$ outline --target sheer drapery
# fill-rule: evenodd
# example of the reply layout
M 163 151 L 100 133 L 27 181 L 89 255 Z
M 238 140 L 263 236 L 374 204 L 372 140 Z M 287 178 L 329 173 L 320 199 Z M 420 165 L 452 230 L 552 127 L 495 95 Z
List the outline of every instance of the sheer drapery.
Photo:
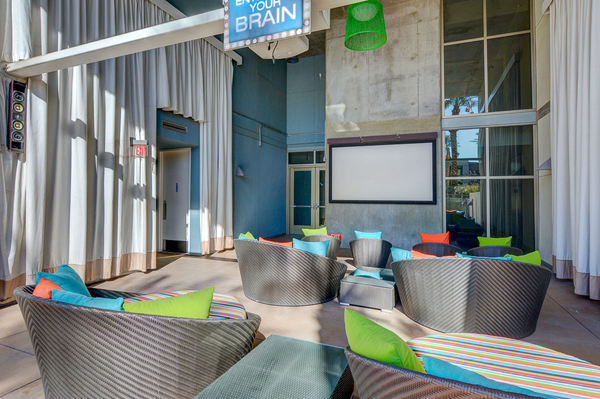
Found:
M 155 268 L 157 239 L 156 180 L 156 108 L 164 108 L 201 122 L 203 138 L 208 144 L 200 149 L 213 173 L 205 176 L 202 186 L 211 190 L 203 205 L 208 211 L 201 216 L 203 242 L 216 241 L 209 249 L 231 248 L 231 99 L 232 67 L 230 59 L 203 39 L 51 73 L 29 79 L 26 154 L 18 156 L 2 149 L 2 189 L 0 199 L 2 221 L 12 219 L 0 229 L 2 280 L 0 284 L 0 303 L 9 300 L 15 286 L 32 282 L 36 272 L 53 269 L 64 263 L 73 266 L 87 282 L 117 276 L 132 270 Z M 14 53 L 15 46 L 2 44 L 3 60 L 12 61 L 42 54 L 169 21 L 171 17 L 146 0 L 31 0 L 31 13 L 10 27 L 14 35 L 18 26 L 26 24 L 31 44 L 26 56 Z M 149 140 L 149 153 L 147 158 L 135 158 L 131 152 L 130 138 Z
M 597 153 L 600 148 L 600 113 L 597 108 L 600 103 L 600 76 L 597 69 L 600 64 L 600 27 L 597 22 L 600 18 L 600 4 L 594 0 L 554 0 L 551 6 L 551 112 L 553 208 L 553 258 L 555 271 L 558 278 L 573 279 L 576 294 L 588 296 L 600 301 L 600 208 L 597 203 L 600 196 L 600 158 Z

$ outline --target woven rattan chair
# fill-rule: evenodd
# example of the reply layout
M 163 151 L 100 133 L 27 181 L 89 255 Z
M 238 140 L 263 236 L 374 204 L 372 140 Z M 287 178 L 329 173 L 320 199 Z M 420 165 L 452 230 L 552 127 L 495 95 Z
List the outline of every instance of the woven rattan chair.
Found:
M 293 248 L 249 240 L 234 240 L 244 293 L 249 299 L 270 305 L 291 306 L 313 305 L 333 300 L 338 294 L 341 281 L 345 274 L 347 266 L 338 261 Z
M 523 255 L 523 251 L 519 248 L 504 246 L 485 246 L 481 247 L 476 247 L 468 250 L 466 254 L 471 256 L 490 257 L 502 257 L 506 255 L 512 255 L 519 256 Z
M 357 393 L 360 399 L 396 399 L 400 398 L 411 399 L 435 399 L 458 398 L 476 399 L 483 398 L 489 399 L 493 398 L 514 399 L 531 399 L 535 397 L 501 391 L 429 375 L 398 367 L 372 360 L 357 354 L 346 348 L 345 353 L 349 363 Z
M 72 305 L 32 296 L 33 286 L 24 286 L 15 289 L 14 293 L 26 323 L 40 371 L 46 399 L 115 398 L 192 398 L 226 371 L 250 351 L 261 320 L 258 315 L 249 312 L 247 319 L 205 320 L 147 315 L 113 311 Z M 89 289 L 92 296 L 109 298 L 134 296 L 138 294 L 94 289 Z
M 458 253 L 462 253 L 462 249 L 459 247 L 447 244 L 439 243 L 421 243 L 413 245 L 412 250 L 426 254 L 433 255 L 438 257 L 447 256 L 452 256 Z
M 355 267 L 367 271 L 375 271 L 386 267 L 390 258 L 392 245 L 391 243 L 385 240 L 372 238 L 362 238 L 351 241 L 350 245 Z
M 445 333 L 479 333 L 512 338 L 522 338 L 531 335 L 535 330 L 539 314 L 553 273 L 548 268 L 529 264 L 509 261 L 468 258 L 425 258 L 404 260 L 393 262 L 391 266 L 404 312 L 413 320 L 420 324 Z
M 329 245 L 327 255 L 328 258 L 336 260 L 337 258 L 338 249 L 339 251 L 341 245 L 341 241 L 337 238 L 331 236 L 323 235 L 312 235 L 314 236 L 309 236 L 302 238 L 302 241 L 313 242 L 329 241 Z

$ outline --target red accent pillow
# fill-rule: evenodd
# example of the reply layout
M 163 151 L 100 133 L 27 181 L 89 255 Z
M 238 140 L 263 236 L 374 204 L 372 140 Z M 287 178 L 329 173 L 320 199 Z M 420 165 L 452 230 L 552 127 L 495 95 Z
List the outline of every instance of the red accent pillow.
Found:
M 422 242 L 423 243 L 437 243 L 450 244 L 450 242 L 449 238 L 450 232 L 448 232 L 441 234 L 429 234 L 419 232 Z
M 65 290 L 55 283 L 47 279 L 42 277 L 32 293 L 32 295 L 47 299 L 51 299 L 52 291 L 53 289 L 60 290 Z
M 436 256 L 434 255 L 426 254 L 415 250 L 411 250 L 411 254 L 413 255 L 413 258 L 436 258 Z
M 450 213 L 453 214 L 457 212 L 457 210 L 446 210 L 446 213 Z
M 290 240 L 290 242 L 279 242 L 265 239 L 261 237 L 259 237 L 258 241 L 261 242 L 277 245 L 290 248 L 293 248 L 293 244 Z

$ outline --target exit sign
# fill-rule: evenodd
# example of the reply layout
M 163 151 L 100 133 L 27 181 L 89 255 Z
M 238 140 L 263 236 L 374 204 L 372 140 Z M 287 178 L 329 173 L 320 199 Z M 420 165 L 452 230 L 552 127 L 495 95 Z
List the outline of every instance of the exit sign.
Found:
M 224 20 L 224 41 L 225 49 L 229 50 L 267 42 L 273 42 L 298 36 L 311 34 L 311 0 L 224 0 L 224 9 L 225 13 Z
M 134 148 L 135 152 L 134 152 L 136 157 L 145 157 L 146 155 L 146 146 L 144 145 L 135 145 Z

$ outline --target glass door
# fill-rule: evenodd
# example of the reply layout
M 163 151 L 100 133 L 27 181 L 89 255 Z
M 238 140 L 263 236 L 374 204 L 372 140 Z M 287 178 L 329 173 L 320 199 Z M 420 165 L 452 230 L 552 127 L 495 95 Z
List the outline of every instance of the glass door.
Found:
M 290 220 L 290 234 L 302 234 L 302 228 L 317 228 L 325 225 L 325 167 L 294 167 L 290 169 L 290 210 L 289 214 Z

